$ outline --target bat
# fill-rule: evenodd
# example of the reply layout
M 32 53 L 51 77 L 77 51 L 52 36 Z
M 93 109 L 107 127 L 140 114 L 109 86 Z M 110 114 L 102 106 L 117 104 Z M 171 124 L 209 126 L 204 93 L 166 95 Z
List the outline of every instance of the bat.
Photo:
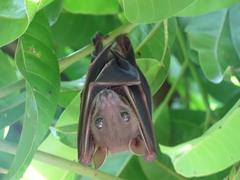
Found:
M 84 88 L 81 93 L 81 102 L 79 123 L 78 130 L 78 158 L 81 164 L 88 165 L 93 162 L 96 168 L 101 166 L 109 153 L 114 153 L 128 150 L 134 154 L 143 155 L 147 161 L 156 160 L 157 149 L 156 140 L 152 124 L 152 103 L 149 85 L 136 63 L 134 52 L 130 41 L 126 35 L 119 35 L 112 43 L 105 47 L 103 45 L 103 36 L 98 32 L 93 39 L 95 49 L 92 55 L 92 61 L 89 67 Z

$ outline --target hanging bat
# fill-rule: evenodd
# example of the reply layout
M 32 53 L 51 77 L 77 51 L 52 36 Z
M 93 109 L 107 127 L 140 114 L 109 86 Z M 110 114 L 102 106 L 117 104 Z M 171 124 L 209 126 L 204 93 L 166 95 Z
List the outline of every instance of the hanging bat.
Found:
M 81 95 L 81 102 L 80 117 L 78 131 L 78 158 L 81 163 L 88 165 L 93 161 L 96 168 L 102 165 L 108 153 L 113 153 L 128 150 L 136 154 L 144 155 L 145 159 L 150 161 L 156 159 L 157 148 L 151 120 L 152 116 L 151 112 L 152 106 L 150 90 L 146 80 L 136 63 L 133 50 L 130 41 L 126 35 L 121 35 L 117 37 L 113 43 L 104 48 L 102 41 L 103 37 L 98 33 L 93 39 L 93 43 L 95 47 L 92 57 L 92 62 L 89 68 L 84 88 Z

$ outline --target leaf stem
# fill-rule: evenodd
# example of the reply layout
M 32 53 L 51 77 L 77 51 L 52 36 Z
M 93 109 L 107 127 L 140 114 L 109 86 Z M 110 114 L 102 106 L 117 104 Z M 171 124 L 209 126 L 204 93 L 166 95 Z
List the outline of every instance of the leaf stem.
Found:
M 207 110 L 206 114 L 206 118 L 204 122 L 204 130 L 206 130 L 209 126 L 211 121 L 210 121 L 213 116 L 212 112 L 208 98 L 208 95 L 204 88 L 201 80 L 195 68 L 195 67 L 191 61 L 192 60 L 189 60 L 186 49 L 184 38 L 183 34 L 180 29 L 178 25 L 177 26 L 176 31 L 177 39 L 179 43 L 181 50 L 182 51 L 184 60 L 186 60 L 188 62 L 188 66 L 194 78 L 198 84 L 198 86 L 200 90 L 202 96 L 203 102 Z
M 168 21 L 166 18 L 163 22 L 164 32 L 164 48 L 162 57 L 160 61 L 161 62 L 163 63 L 164 59 L 168 49 L 169 40 L 168 31 Z
M 161 105 L 162 106 L 166 106 L 169 102 L 170 101 L 173 94 L 175 92 L 176 88 L 185 72 L 185 71 L 187 67 L 188 63 L 189 62 L 185 61 L 184 62 L 182 65 L 182 67 L 178 77 L 176 81 L 172 86 L 164 100 Z
M 80 59 L 91 54 L 91 53 L 94 49 L 93 45 L 90 44 L 69 55 L 60 59 L 59 63 L 60 65 L 60 72 L 62 72 L 68 67 Z M 114 40 L 114 38 L 121 34 L 129 33 L 131 31 L 138 25 L 134 24 L 128 23 L 124 25 L 123 25 L 109 33 L 105 39 L 103 40 L 103 44 L 105 45 L 109 43 Z
M 34 156 L 34 159 L 48 164 L 53 165 L 60 168 L 69 170 L 77 174 L 86 176 L 90 177 L 94 179 L 100 179 L 109 180 L 120 179 L 120 178 L 112 176 L 106 173 L 98 171 L 89 167 L 84 166 L 80 164 L 63 158 L 44 152 L 40 151 L 37 151 Z M 9 143 L 10 142 L 1 141 L 0 139 L 0 151 L 12 154 L 16 154 L 17 146 Z
M 24 88 L 25 88 L 25 80 L 23 79 L 21 80 L 19 80 L 15 82 L 1 88 L 0 89 L 0 98 L 7 96 L 14 92 L 18 91 Z
M 150 40 L 157 31 L 161 25 L 162 23 L 163 22 L 158 22 L 158 24 L 157 22 L 153 28 L 143 40 L 136 49 L 135 52 L 136 53 L 138 53 L 143 46 Z

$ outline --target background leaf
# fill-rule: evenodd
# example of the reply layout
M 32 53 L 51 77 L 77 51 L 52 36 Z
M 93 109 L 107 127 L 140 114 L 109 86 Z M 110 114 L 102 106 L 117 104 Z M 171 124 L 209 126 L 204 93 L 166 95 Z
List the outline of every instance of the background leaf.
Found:
M 162 147 L 162 151 L 170 156 L 177 172 L 187 177 L 191 177 L 208 175 L 217 172 L 226 168 L 240 160 L 239 151 L 240 137 L 239 139 L 238 132 L 239 123 L 238 119 L 240 111 L 239 105 L 240 101 L 238 101 L 230 111 L 218 122 L 212 127 L 204 134 L 200 137 L 193 140 L 177 146 L 172 148 Z
M 181 0 L 177 1 L 167 0 L 151 0 L 147 3 L 143 0 L 123 0 L 123 6 L 125 14 L 127 18 L 130 22 L 139 23 L 147 23 L 156 22 L 164 19 L 171 16 L 175 15 L 175 14 L 183 9 L 193 3 L 193 0 Z
M 223 79 L 224 73 L 228 66 L 239 66 L 240 62 L 234 49 L 233 44 L 230 38 L 230 34 L 228 18 L 229 18 L 227 10 L 222 10 L 217 12 L 197 17 L 191 18 L 185 29 L 188 34 L 189 43 L 191 48 L 198 52 L 199 59 L 199 63 L 206 77 L 211 81 L 215 83 L 220 83 Z
M 221 0 L 223 1 L 213 0 L 209 1 L 205 0 L 197 0 L 195 1 L 187 7 L 178 13 L 179 16 L 190 16 L 201 15 L 201 14 L 210 12 L 227 7 L 231 7 L 230 6 L 239 2 L 240 2 L 239 0 Z
M 45 136 L 48 130 L 48 128 L 52 120 L 56 109 L 59 87 L 59 72 L 56 57 L 54 53 L 49 47 L 51 47 L 51 40 L 49 37 L 49 28 L 46 19 L 40 15 L 35 18 L 27 32 L 21 39 L 19 42 L 16 58 L 18 67 L 26 80 L 26 111 L 20 140 L 14 161 L 8 173 L 7 178 L 19 179 L 20 178 L 31 161 L 33 156 L 39 145 Z
M 0 5 L 0 35 L 1 33 L 0 40 L 0 47 L 14 40 L 24 33 L 26 30 L 35 13 L 52 1 L 53 0 L 43 0 L 39 1 L 25 0 L 1 0 Z M 11 29 L 11 31 L 8 30 Z
M 151 91 L 152 94 L 155 94 L 158 89 L 160 88 L 166 77 L 168 70 L 169 61 L 163 63 L 159 62 L 155 59 L 148 58 L 137 59 L 137 63 L 141 70 L 144 74 L 149 84 Z M 168 58 L 167 60 L 169 60 Z
M 119 8 L 118 1 L 116 0 L 65 0 L 64 3 L 64 8 L 68 11 L 72 13 L 76 13 L 91 14 L 99 15 L 108 14 L 114 14 L 118 12 Z

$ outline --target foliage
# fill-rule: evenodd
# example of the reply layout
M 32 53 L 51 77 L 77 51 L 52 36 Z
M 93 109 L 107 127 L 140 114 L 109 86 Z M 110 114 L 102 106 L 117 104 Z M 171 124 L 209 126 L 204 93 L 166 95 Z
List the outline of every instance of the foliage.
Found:
M 240 7 L 239 0 L 214 0 L 210 1 L 202 0 L 152 0 L 146 1 L 140 0 L 0 0 L 0 163 L 0 178 L 11 179 L 27 178 L 34 179 L 37 175 L 49 179 L 86 179 L 90 177 L 100 179 L 116 179 L 120 178 L 133 179 L 232 179 L 239 177 L 240 145 L 239 127 L 240 101 Z M 126 152 L 111 155 L 100 169 L 96 170 L 76 163 L 76 138 L 79 113 L 80 93 L 83 86 L 92 50 L 91 39 L 97 30 L 106 35 L 105 44 L 110 42 L 118 35 L 124 33 L 128 34 L 134 47 L 138 65 L 145 75 L 150 86 L 154 101 L 153 120 L 158 143 L 161 152 L 155 162 L 145 162 L 142 157 L 134 156 Z

